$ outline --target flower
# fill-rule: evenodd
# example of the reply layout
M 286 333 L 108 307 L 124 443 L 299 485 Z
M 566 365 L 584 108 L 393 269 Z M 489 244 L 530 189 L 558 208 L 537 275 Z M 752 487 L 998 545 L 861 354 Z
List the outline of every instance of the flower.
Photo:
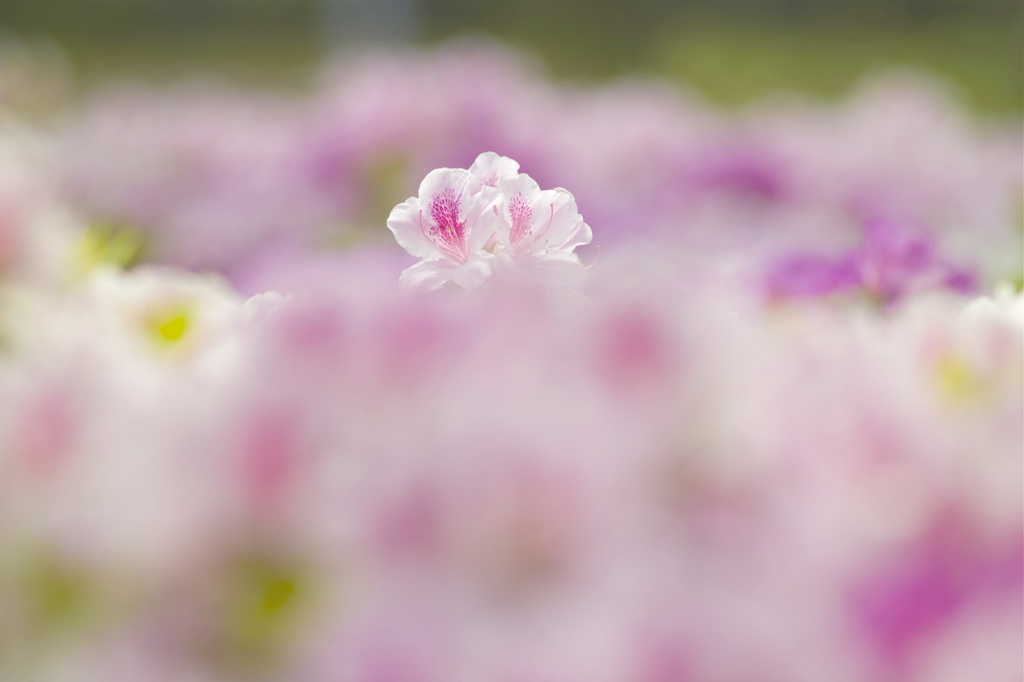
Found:
M 788 298 L 817 297 L 861 291 L 886 304 L 900 300 L 913 293 L 936 289 L 945 289 L 964 294 L 974 290 L 975 278 L 971 271 L 952 264 L 939 250 L 927 235 L 887 219 L 871 219 L 862 224 L 862 243 L 838 256 L 804 253 L 793 254 L 779 261 L 769 271 L 764 285 L 771 296 Z
M 582 281 L 585 271 L 574 251 L 575 247 L 591 242 L 592 231 L 579 214 L 573 196 L 565 189 L 543 190 L 529 175 L 518 173 L 519 163 L 491 151 L 479 155 L 469 170 L 444 168 L 430 172 L 420 186 L 419 198 L 413 197 L 393 209 L 387 223 L 397 240 L 410 254 L 424 259 L 401 273 L 400 283 L 405 290 L 437 290 L 451 281 L 465 289 L 475 289 L 496 274 L 511 283 L 537 285 L 575 285 Z
M 494 255 L 484 249 L 493 234 L 496 222 L 494 208 L 499 198 L 496 188 L 484 186 L 469 170 L 442 168 L 430 172 L 420 185 L 418 197 L 412 197 L 392 210 L 387 223 L 399 244 L 412 255 L 423 260 L 402 272 L 400 283 L 404 290 L 438 290 L 450 281 L 465 289 L 476 289 L 491 276 Z
M 579 214 L 573 195 L 564 189 L 542 190 L 534 180 L 525 174 L 501 177 L 498 182 L 503 197 L 497 209 L 499 219 L 497 232 L 501 248 L 497 250 L 499 271 L 507 278 L 544 285 L 578 285 L 585 275 L 585 269 L 573 249 L 591 242 L 592 231 Z

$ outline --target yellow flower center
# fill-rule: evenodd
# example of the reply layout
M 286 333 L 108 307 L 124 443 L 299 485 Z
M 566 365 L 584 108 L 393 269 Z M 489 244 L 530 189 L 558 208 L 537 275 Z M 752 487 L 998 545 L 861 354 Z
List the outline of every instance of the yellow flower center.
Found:
M 146 324 L 148 334 L 158 345 L 165 346 L 175 345 L 181 342 L 187 336 L 193 325 L 193 317 L 191 311 L 182 307 L 176 307 L 171 309 L 166 309 L 151 316 L 147 319 Z

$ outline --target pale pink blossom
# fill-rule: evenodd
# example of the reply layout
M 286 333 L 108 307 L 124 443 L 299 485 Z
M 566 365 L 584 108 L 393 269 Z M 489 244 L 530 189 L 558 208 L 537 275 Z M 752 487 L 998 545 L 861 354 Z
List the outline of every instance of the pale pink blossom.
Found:
M 493 209 L 498 199 L 497 189 L 483 185 L 468 170 L 443 168 L 430 172 L 420 185 L 419 196 L 410 198 L 393 209 L 387 223 L 399 244 L 412 255 L 423 259 L 402 273 L 400 283 L 404 290 L 438 290 L 450 281 L 465 289 L 474 289 L 483 284 L 492 274 L 494 255 L 484 249 L 495 228 L 495 214 Z
M 468 171 L 459 169 L 439 169 L 429 173 L 421 185 L 419 195 L 396 207 L 387 222 L 399 243 L 411 254 L 424 260 L 402 272 L 400 282 L 404 290 L 436 290 L 451 281 L 464 289 L 475 289 L 495 275 L 508 284 L 542 286 L 579 285 L 587 274 L 574 249 L 591 241 L 592 231 L 579 214 L 573 195 L 561 188 L 542 190 L 530 176 L 518 172 L 519 164 L 510 158 L 487 152 L 480 155 Z
M 538 184 L 525 173 L 502 177 L 498 183 L 503 198 L 497 209 L 499 220 L 497 233 L 500 243 L 498 271 L 505 277 L 542 285 L 579 285 L 587 273 L 574 249 L 591 241 L 592 231 L 579 214 L 574 197 L 566 189 L 541 190 Z

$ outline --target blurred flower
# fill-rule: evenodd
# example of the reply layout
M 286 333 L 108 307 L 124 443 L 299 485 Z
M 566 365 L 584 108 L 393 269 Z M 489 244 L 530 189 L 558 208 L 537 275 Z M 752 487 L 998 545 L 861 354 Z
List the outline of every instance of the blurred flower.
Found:
M 974 291 L 975 279 L 969 271 L 954 266 L 936 252 L 932 241 L 887 219 L 874 219 L 864 222 L 862 243 L 847 253 L 834 257 L 800 254 L 783 259 L 768 273 L 766 287 L 770 295 L 782 297 L 825 296 L 859 290 L 883 304 L 893 303 L 913 292 L 944 288 L 963 293 Z
M 661 86 L 634 82 L 581 89 L 552 83 L 500 48 L 454 46 L 429 54 L 378 54 L 350 63 L 308 101 L 244 96 L 218 89 L 108 93 L 69 115 L 60 140 L 20 122 L 0 125 L 0 678 L 43 682 L 265 680 L 308 682 L 657 682 L 742 680 L 951 682 L 1020 678 L 1024 473 L 1024 321 L 1018 287 L 973 299 L 975 287 L 1017 274 L 1004 263 L 1019 242 L 1020 134 L 972 126 L 933 87 L 915 80 L 876 81 L 837 106 L 786 103 L 726 116 Z M 358 225 L 377 227 L 406 184 L 426 173 L 418 195 L 392 209 L 387 227 L 418 263 L 405 270 L 395 244 L 356 244 Z M 585 303 L 573 300 L 584 271 L 577 254 L 593 236 L 579 208 L 610 238 L 602 264 L 587 277 Z M 474 295 L 409 296 L 393 284 L 408 290 L 475 289 Z M 848 305 L 851 294 L 877 305 Z

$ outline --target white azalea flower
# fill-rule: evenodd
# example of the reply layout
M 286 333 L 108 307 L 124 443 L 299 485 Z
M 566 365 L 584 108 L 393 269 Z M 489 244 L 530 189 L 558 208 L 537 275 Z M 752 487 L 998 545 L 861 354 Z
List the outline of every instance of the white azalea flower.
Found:
M 494 208 L 499 198 L 498 190 L 484 185 L 468 170 L 443 168 L 430 172 L 420 185 L 418 197 L 412 197 L 392 210 L 387 223 L 399 244 L 411 254 L 423 260 L 402 272 L 400 283 L 404 290 L 438 290 L 450 281 L 465 289 L 480 287 L 492 274 L 494 254 L 485 249 L 495 229 L 496 219 Z
M 502 177 L 498 182 L 503 197 L 498 209 L 499 220 L 497 234 L 501 245 L 498 268 L 502 276 L 540 285 L 578 285 L 585 277 L 585 269 L 573 249 L 591 242 L 592 231 L 579 214 L 574 197 L 566 189 L 541 190 L 537 183 L 526 174 Z
M 494 275 L 509 283 L 534 286 L 575 286 L 582 282 L 586 271 L 573 249 L 592 240 L 592 231 L 579 214 L 573 195 L 561 188 L 543 191 L 529 175 L 518 173 L 520 164 L 509 158 L 488 151 L 478 156 L 469 170 L 441 168 L 428 174 L 421 185 L 419 195 L 394 208 L 387 223 L 399 243 L 411 254 L 424 260 L 402 272 L 400 283 L 405 290 L 437 290 L 451 281 L 465 289 L 477 288 Z

